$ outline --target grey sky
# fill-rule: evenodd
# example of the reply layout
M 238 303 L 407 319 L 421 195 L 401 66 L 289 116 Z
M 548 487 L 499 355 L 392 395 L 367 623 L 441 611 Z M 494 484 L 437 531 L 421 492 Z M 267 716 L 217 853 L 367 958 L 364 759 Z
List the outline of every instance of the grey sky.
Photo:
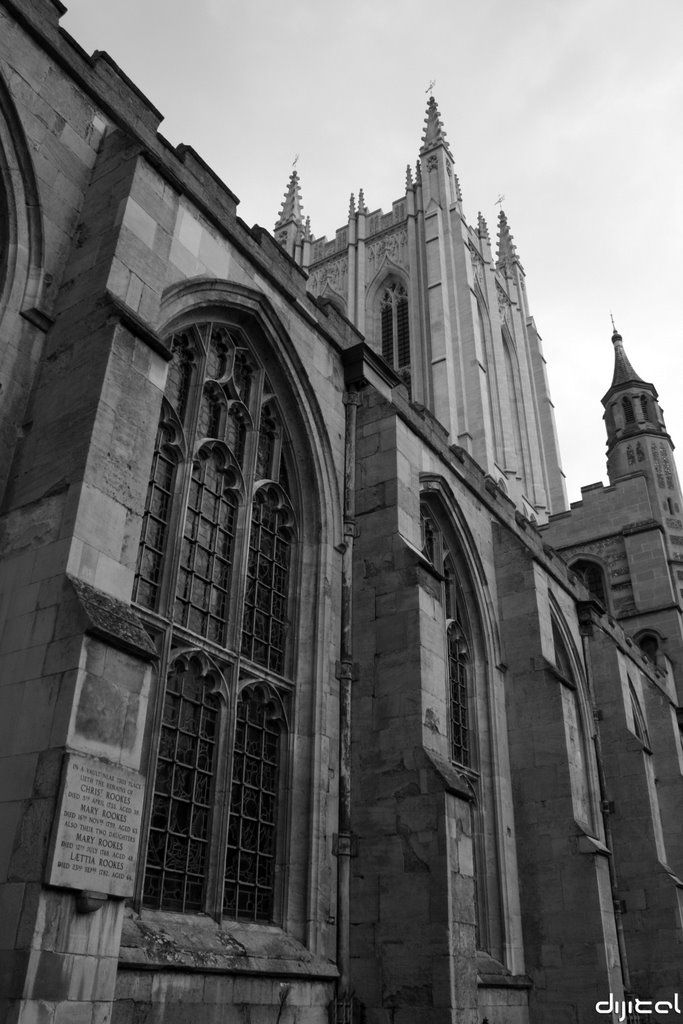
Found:
M 683 408 L 678 397 L 683 364 L 678 306 L 683 258 L 682 121 L 683 107 L 683 2 L 675 0 L 485 0 L 436 0 L 422 7 L 406 0 L 330 3 L 325 0 L 257 0 L 240 4 L 214 0 L 73 0 L 62 24 L 86 50 L 105 49 L 166 117 L 160 130 L 173 143 L 190 143 L 240 198 L 242 219 L 272 229 L 297 152 L 303 202 L 315 235 L 331 235 L 346 222 L 349 194 L 363 187 L 368 208 L 386 210 L 403 194 L 406 163 L 414 165 L 420 145 L 429 80 L 436 79 L 434 91 L 454 157 L 469 221 L 481 210 L 495 236 L 498 194 L 505 193 L 504 207 L 526 274 L 531 309 L 543 339 L 570 497 L 577 500 L 580 486 L 605 478 L 601 397 L 612 380 L 611 309 L 637 372 L 657 385 L 670 434 L 683 446 Z

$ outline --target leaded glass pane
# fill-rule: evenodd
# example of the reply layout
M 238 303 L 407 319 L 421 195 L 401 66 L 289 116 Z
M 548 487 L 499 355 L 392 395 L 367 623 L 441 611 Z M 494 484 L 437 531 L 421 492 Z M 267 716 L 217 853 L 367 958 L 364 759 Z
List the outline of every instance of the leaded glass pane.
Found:
M 237 503 L 233 494 L 225 488 L 224 476 L 215 453 L 211 452 L 208 456 L 195 462 L 186 517 L 184 542 L 182 547 L 175 608 L 176 619 L 183 625 L 219 643 L 223 641 L 227 617 L 237 509 Z
M 208 731 L 215 738 L 219 707 L 216 697 L 208 693 L 198 660 L 180 660 L 174 665 L 169 674 L 155 780 L 143 899 L 146 905 L 159 909 L 187 912 L 202 910 L 210 830 L 211 800 L 215 762 L 215 739 L 198 743 L 199 737 Z
M 408 306 L 408 301 L 404 289 L 401 289 L 396 298 L 396 331 L 397 367 L 401 368 L 409 366 L 410 360 L 409 323 Z
M 279 732 L 269 713 L 267 704 L 257 696 L 243 695 L 238 702 L 233 767 L 232 799 L 228 831 L 228 844 L 225 869 L 224 912 L 229 916 L 257 921 L 271 921 L 273 914 L 274 877 L 276 844 L 276 816 L 275 809 L 279 754 Z
M 289 580 L 289 564 L 291 541 L 290 533 L 285 524 L 286 514 L 274 498 L 260 492 L 253 501 L 247 585 L 245 595 L 242 644 L 243 655 L 277 672 L 283 672 L 286 634 L 286 616 Z
M 463 632 L 458 622 L 452 622 L 448 629 L 448 638 L 449 696 L 451 736 L 451 758 L 462 765 L 470 765 L 467 669 L 468 659 L 468 646 Z
M 176 462 L 174 455 L 164 446 L 165 430 L 160 427 L 157 437 L 142 527 L 137 570 L 133 593 L 134 599 L 144 606 L 154 610 L 158 605 L 160 584 L 175 480 Z

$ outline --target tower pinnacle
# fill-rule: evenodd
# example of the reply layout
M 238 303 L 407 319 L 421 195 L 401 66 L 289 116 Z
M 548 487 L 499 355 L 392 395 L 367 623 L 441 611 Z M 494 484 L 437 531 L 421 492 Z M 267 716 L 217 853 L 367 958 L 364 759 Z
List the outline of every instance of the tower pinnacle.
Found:
M 275 225 L 275 232 L 291 223 L 301 226 L 303 225 L 303 214 L 302 203 L 300 193 L 300 182 L 297 170 L 294 168 L 291 173 L 278 219 Z
M 506 215 L 502 209 L 499 211 L 498 224 L 498 238 L 497 265 L 498 269 L 510 270 L 513 264 L 521 265 L 507 219 Z
M 448 143 L 446 139 L 446 135 L 436 101 L 433 95 L 430 95 L 427 107 L 427 115 L 425 118 L 425 127 L 422 140 L 422 146 L 420 150 L 420 156 L 426 153 L 430 150 L 440 145 L 444 147 L 452 160 L 452 155 Z

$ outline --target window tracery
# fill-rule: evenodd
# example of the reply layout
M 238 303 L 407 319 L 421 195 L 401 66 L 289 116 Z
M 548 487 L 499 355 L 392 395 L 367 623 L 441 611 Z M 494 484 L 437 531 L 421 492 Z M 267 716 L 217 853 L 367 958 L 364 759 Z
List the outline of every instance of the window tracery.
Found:
M 142 903 L 160 910 L 225 914 L 254 921 L 271 921 L 275 915 L 277 825 L 284 721 L 281 711 L 294 686 L 287 675 L 291 574 L 297 531 L 291 496 L 288 439 L 273 389 L 242 330 L 217 322 L 203 322 L 177 331 L 169 342 L 172 353 L 143 521 L 133 598 L 168 637 L 159 729 L 150 776 L 153 780 Z M 238 696 L 240 665 L 251 682 Z M 229 791 L 232 798 L 225 813 L 221 805 Z

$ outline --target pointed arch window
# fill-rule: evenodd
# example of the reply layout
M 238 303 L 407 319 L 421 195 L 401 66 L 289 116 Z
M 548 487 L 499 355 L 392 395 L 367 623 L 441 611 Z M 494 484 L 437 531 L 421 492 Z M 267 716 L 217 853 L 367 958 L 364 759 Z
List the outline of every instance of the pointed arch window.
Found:
M 149 774 L 153 792 L 147 814 L 147 852 L 139 902 L 159 910 L 232 916 L 254 921 L 273 921 L 277 916 L 277 822 L 281 820 L 282 738 L 294 684 L 290 674 L 291 573 L 297 541 L 297 520 L 290 487 L 296 478 L 278 399 L 241 326 L 202 321 L 175 333 L 170 343 L 172 353 L 143 521 L 134 596 L 164 650 L 161 678 L 165 678 Z
M 597 810 L 597 791 L 588 733 L 586 728 L 587 712 L 577 680 L 572 657 L 562 629 L 553 615 L 552 620 L 552 633 L 556 666 L 562 678 L 561 696 L 572 798 L 575 820 L 596 836 L 599 828 Z
M 380 299 L 381 349 L 384 358 L 396 369 L 403 369 L 410 366 L 410 344 L 408 295 L 405 287 L 401 282 L 394 281 L 387 284 L 382 291 Z
M 609 608 L 607 598 L 607 591 L 603 569 L 599 564 L 589 559 L 579 559 L 571 565 L 572 570 L 579 575 L 593 598 L 601 603 L 605 609 Z
M 622 400 L 622 406 L 626 425 L 635 423 L 635 416 L 632 402 L 630 397 L 624 396 Z

